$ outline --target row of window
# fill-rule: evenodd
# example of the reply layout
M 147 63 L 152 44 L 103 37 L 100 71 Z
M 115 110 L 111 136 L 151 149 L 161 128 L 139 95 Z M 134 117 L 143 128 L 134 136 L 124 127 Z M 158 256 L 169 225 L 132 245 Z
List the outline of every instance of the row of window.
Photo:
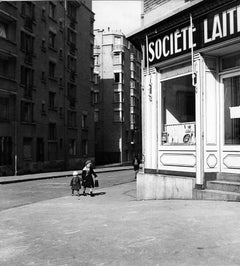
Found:
M 21 15 L 24 16 L 28 17 L 34 20 L 35 18 L 35 5 L 29 1 L 23 1 L 21 7 Z M 67 4 L 67 14 L 72 20 L 76 20 L 77 12 L 77 10 L 75 6 L 71 5 L 71 4 L 69 1 Z M 49 10 L 48 14 L 51 19 L 55 20 L 57 17 L 58 16 L 57 11 L 56 5 L 55 3 L 50 1 L 49 4 Z M 42 7 L 42 17 L 43 19 L 46 15 L 46 11 L 45 7 Z
M 25 66 L 21 66 L 20 83 L 25 86 L 33 86 L 34 84 L 34 70 L 31 68 Z M 49 60 L 48 71 L 49 78 L 53 79 L 57 79 L 56 74 L 57 63 Z M 69 55 L 67 65 L 68 69 L 74 76 L 75 78 L 76 72 L 76 59 L 75 59 L 70 56 Z M 45 71 L 42 71 L 41 76 L 41 80 L 45 82 L 46 80 L 46 78 Z M 4 69 L 1 71 L 2 61 L 0 59 L 0 74 L 2 71 L 4 75 Z M 73 79 L 71 78 L 71 80 L 75 80 Z
M 28 122 L 30 123 L 34 122 L 34 103 L 25 101 L 21 101 L 21 109 L 20 113 L 21 115 L 21 121 L 24 122 Z M 9 114 L 10 116 L 9 107 L 9 99 L 4 97 L 0 97 L 0 120 L 8 120 L 10 119 Z M 67 125 L 70 127 L 76 127 L 77 125 L 77 115 L 76 111 L 70 110 L 68 110 L 67 121 Z M 55 93 L 53 92 L 49 92 L 49 109 L 53 109 L 56 110 L 55 101 Z M 87 128 L 87 116 L 86 114 L 82 114 L 81 124 L 81 128 L 83 129 Z M 42 106 L 41 109 L 42 113 L 46 113 L 45 106 L 45 102 L 42 102 Z M 60 107 L 60 115 L 63 115 L 63 109 L 64 108 Z
M 59 151 L 63 150 L 63 139 L 59 139 L 59 144 L 56 142 L 48 142 L 48 148 L 47 152 L 48 154 L 47 158 L 45 158 L 45 146 L 44 139 L 42 138 L 37 138 L 36 141 L 36 161 L 44 161 L 47 159 L 50 160 L 54 160 L 59 159 L 57 155 Z M 23 140 L 23 156 L 24 160 L 33 160 L 33 147 L 34 143 L 33 138 L 24 137 Z M 77 146 L 77 140 L 75 139 L 69 139 L 68 142 L 68 154 L 72 156 L 76 156 L 78 151 Z M 81 141 L 81 146 L 80 148 L 83 155 L 84 156 L 88 155 L 88 141 L 89 140 L 85 139 Z

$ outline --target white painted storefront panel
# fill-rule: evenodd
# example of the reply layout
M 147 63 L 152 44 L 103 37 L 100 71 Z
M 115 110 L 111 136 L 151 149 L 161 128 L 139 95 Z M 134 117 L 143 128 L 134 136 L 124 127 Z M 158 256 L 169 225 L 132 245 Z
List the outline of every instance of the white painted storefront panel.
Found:
M 159 151 L 159 170 L 173 171 L 186 172 L 194 172 L 196 171 L 195 166 L 196 168 L 196 156 L 195 151 L 190 152 L 182 151 L 184 150 L 180 151 Z
M 206 88 L 205 93 L 206 91 L 205 100 L 205 104 L 206 102 L 205 108 L 206 120 L 205 118 L 206 124 L 206 128 L 205 132 L 206 140 L 206 145 L 217 145 L 217 102 L 218 100 L 216 87 L 216 82 L 217 82 L 213 73 L 207 71 L 205 74 L 206 80 Z
M 235 173 L 240 174 L 240 152 L 223 152 L 222 155 L 222 172 Z

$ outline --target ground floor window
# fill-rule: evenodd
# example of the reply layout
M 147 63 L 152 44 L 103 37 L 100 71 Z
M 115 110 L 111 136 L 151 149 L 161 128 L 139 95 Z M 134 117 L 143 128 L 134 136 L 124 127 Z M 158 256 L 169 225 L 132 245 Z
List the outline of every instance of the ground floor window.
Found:
M 23 154 L 24 160 L 32 160 L 32 138 L 25 137 L 24 139 L 23 137 Z
M 11 137 L 5 136 L 1 136 L 0 139 L 0 165 L 10 165 L 12 162 L 12 141 Z
M 39 161 L 43 162 L 44 160 L 44 139 L 42 138 L 37 138 L 37 143 L 36 156 L 36 160 Z
M 192 83 L 191 75 L 186 75 L 184 76 L 175 78 L 164 81 L 161 82 L 162 90 L 162 112 L 163 116 L 162 118 L 163 122 L 162 145 L 184 145 L 195 144 L 195 90 Z
M 240 143 L 240 76 L 235 76 L 233 77 L 225 78 L 223 79 L 224 89 L 224 114 L 225 134 L 225 144 L 228 145 L 239 145 Z
M 88 155 L 88 141 L 86 140 L 82 140 L 82 153 L 84 156 Z
M 76 141 L 75 139 L 70 139 L 69 142 L 69 155 L 76 155 L 77 154 Z

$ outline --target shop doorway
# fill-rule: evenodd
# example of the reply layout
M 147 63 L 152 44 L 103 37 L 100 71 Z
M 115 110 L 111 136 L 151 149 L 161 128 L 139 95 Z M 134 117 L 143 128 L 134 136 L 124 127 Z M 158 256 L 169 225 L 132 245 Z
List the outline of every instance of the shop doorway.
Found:
M 220 75 L 220 86 L 221 84 L 220 93 L 221 100 L 220 103 L 220 156 L 221 160 L 220 171 L 223 172 L 240 173 L 240 71 L 236 71 Z

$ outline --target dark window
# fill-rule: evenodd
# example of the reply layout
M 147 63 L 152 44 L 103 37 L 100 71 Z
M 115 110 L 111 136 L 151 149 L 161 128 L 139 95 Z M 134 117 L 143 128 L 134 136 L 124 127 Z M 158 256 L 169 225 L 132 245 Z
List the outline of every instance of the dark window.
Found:
M 76 45 L 76 33 L 70 29 L 68 27 L 68 31 L 67 40 L 70 44 L 72 44 Z
M 6 40 L 7 36 L 7 25 L 0 21 L 0 37 L 5 38 Z
M 30 54 L 34 53 L 33 52 L 34 42 L 34 38 L 30 35 L 22 31 L 21 34 L 21 49 L 27 53 Z
M 76 127 L 76 112 L 74 111 L 68 111 L 68 126 L 71 127 Z
M 36 160 L 39 161 L 43 162 L 44 160 L 44 139 L 42 138 L 37 138 L 37 147 Z
M 35 8 L 34 4 L 29 1 L 24 1 L 23 3 L 22 1 L 21 12 L 22 15 L 32 19 L 34 19 L 35 13 Z
M 55 107 L 55 93 L 53 92 L 49 92 L 49 107 L 50 109 L 54 109 Z
M 33 110 L 34 104 L 30 102 L 26 102 L 22 101 L 21 104 L 21 121 L 26 122 L 31 122 L 29 123 L 33 122 Z
M 88 141 L 87 140 L 83 140 L 82 143 L 82 152 L 85 157 L 88 153 Z
M 69 155 L 76 155 L 77 153 L 76 144 L 76 140 L 74 139 L 70 139 L 69 142 Z
M 51 78 L 55 78 L 55 72 L 56 64 L 52 62 L 49 62 L 49 77 Z
M 120 81 L 120 73 L 114 73 L 114 81 L 115 83 L 119 83 Z
M 56 124 L 54 123 L 49 123 L 49 127 L 48 136 L 49 140 L 56 140 L 57 136 L 56 133 L 57 135 L 56 128 Z
M 68 69 L 73 72 L 76 72 L 76 59 L 74 57 L 70 56 L 68 56 Z
M 26 86 L 31 85 L 29 86 L 33 86 L 34 82 L 34 70 L 24 66 L 21 66 L 21 84 Z
M 55 48 L 55 40 L 56 34 L 51 31 L 49 31 L 49 47 L 51 48 Z
M 55 19 L 55 8 L 56 10 L 55 4 L 54 4 L 51 2 L 49 2 L 49 17 L 53 19 Z
M 68 98 L 70 105 L 72 108 L 75 107 L 76 99 L 76 86 L 70 83 L 68 83 Z
M 0 139 L 0 165 L 10 165 L 12 162 L 12 141 L 11 137 L 5 136 L 1 136 Z
M 25 137 L 27 138 L 23 138 L 23 156 L 24 160 L 32 160 L 32 138 Z
M 7 98 L 0 97 L 0 120 L 8 120 L 9 118 L 9 99 Z
M 76 6 L 75 6 L 68 2 L 67 8 L 68 14 L 68 15 L 71 19 L 76 20 L 77 10 Z
M 87 127 L 87 115 L 86 114 L 82 114 L 82 122 L 81 126 L 83 129 Z

